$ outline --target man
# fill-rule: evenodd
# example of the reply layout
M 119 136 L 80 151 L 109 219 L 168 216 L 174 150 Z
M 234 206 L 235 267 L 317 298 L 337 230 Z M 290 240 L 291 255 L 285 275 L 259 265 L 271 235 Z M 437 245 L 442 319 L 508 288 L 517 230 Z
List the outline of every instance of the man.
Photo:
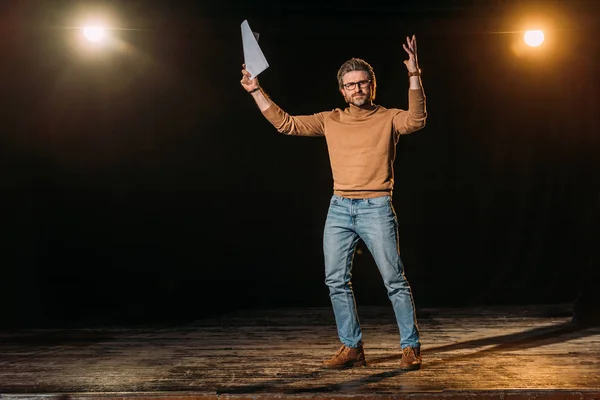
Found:
M 354 253 L 359 239 L 363 240 L 373 257 L 381 274 L 394 310 L 400 333 L 402 351 L 401 370 L 419 369 L 421 365 L 420 343 L 413 298 L 400 256 L 398 237 L 398 223 L 391 199 L 394 182 L 393 165 L 399 136 L 424 128 L 426 117 L 425 98 L 418 69 L 416 39 L 414 35 L 402 45 L 409 58 L 405 61 L 410 81 L 408 110 L 388 109 L 374 104 L 376 84 L 373 68 L 364 60 L 353 58 L 342 65 L 337 76 L 340 93 L 348 104 L 348 108 L 301 116 L 291 116 L 279 108 L 262 90 L 257 79 L 251 77 L 243 65 L 241 85 L 252 96 L 263 114 L 279 132 L 289 135 L 308 136 L 324 136 L 327 142 L 334 183 L 334 193 L 331 199 L 324 230 L 324 251 L 326 283 L 329 289 L 341 347 L 334 357 L 323 362 L 324 368 L 346 368 L 366 365 L 360 326 L 350 279 Z

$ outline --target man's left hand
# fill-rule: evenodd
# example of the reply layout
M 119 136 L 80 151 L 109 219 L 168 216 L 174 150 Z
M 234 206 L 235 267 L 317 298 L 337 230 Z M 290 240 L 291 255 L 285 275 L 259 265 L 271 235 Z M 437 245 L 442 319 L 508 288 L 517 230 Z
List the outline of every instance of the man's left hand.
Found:
M 409 72 L 414 72 L 418 71 L 417 50 L 416 36 L 413 34 L 412 38 L 406 37 L 406 44 L 403 44 L 403 47 L 410 59 L 404 61 L 404 65 L 405 64 Z

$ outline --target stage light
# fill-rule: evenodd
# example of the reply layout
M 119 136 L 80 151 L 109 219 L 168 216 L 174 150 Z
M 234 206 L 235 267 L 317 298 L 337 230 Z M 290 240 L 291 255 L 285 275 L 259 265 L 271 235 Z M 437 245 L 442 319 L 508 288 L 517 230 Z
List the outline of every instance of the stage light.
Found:
M 105 35 L 105 28 L 101 26 L 86 26 L 82 28 L 82 31 L 85 37 L 88 41 L 96 43 L 100 42 L 104 39 Z
M 537 47 L 539 46 L 543 43 L 544 39 L 544 34 L 542 30 L 529 30 L 525 32 L 524 36 L 524 40 L 527 45 L 531 47 Z

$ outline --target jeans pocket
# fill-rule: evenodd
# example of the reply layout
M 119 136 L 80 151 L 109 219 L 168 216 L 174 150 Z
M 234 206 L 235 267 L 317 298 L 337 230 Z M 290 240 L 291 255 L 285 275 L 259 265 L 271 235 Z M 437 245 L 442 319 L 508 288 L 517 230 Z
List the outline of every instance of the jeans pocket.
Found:
M 371 207 L 375 208 L 380 207 L 385 207 L 390 205 L 391 203 L 391 197 L 389 196 L 384 196 L 380 197 L 372 198 L 367 199 L 367 204 Z

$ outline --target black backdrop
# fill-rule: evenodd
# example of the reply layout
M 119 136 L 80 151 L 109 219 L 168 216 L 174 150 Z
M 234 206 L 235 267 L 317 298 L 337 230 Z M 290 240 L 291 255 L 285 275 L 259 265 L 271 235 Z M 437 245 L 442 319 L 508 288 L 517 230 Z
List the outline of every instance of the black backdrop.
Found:
M 405 35 L 416 34 L 430 116 L 425 130 L 402 138 L 398 146 L 394 203 L 400 220 L 401 250 L 418 307 L 571 302 L 575 297 L 595 242 L 592 237 L 599 185 L 599 53 L 594 2 L 547 2 L 542 14 L 549 24 L 546 51 L 530 52 L 514 48 L 520 37 L 514 22 L 536 9 L 519 2 L 429 2 L 327 7 L 316 2 L 197 2 L 109 1 L 93 3 L 119 17 L 115 43 L 100 51 L 83 51 L 76 42 L 73 18 L 91 2 L 47 1 L 3 2 L 0 26 L 2 126 L 0 140 L 1 214 L 0 297 L 4 324 L 11 326 L 141 322 L 198 318 L 244 307 L 327 306 L 329 302 L 323 279 L 321 233 L 332 186 L 325 140 L 281 136 L 263 119 L 250 97 L 239 86 L 241 58 L 240 23 L 247 17 L 271 66 L 261 77 L 261 84 L 278 104 L 293 114 L 310 113 L 344 106 L 335 83 L 337 68 L 349 57 L 361 57 L 373 64 L 378 81 L 378 104 L 406 108 L 408 83 L 401 44 Z M 354 282 L 358 304 L 388 304 L 384 289 L 369 253 L 363 247 L 355 259 Z

